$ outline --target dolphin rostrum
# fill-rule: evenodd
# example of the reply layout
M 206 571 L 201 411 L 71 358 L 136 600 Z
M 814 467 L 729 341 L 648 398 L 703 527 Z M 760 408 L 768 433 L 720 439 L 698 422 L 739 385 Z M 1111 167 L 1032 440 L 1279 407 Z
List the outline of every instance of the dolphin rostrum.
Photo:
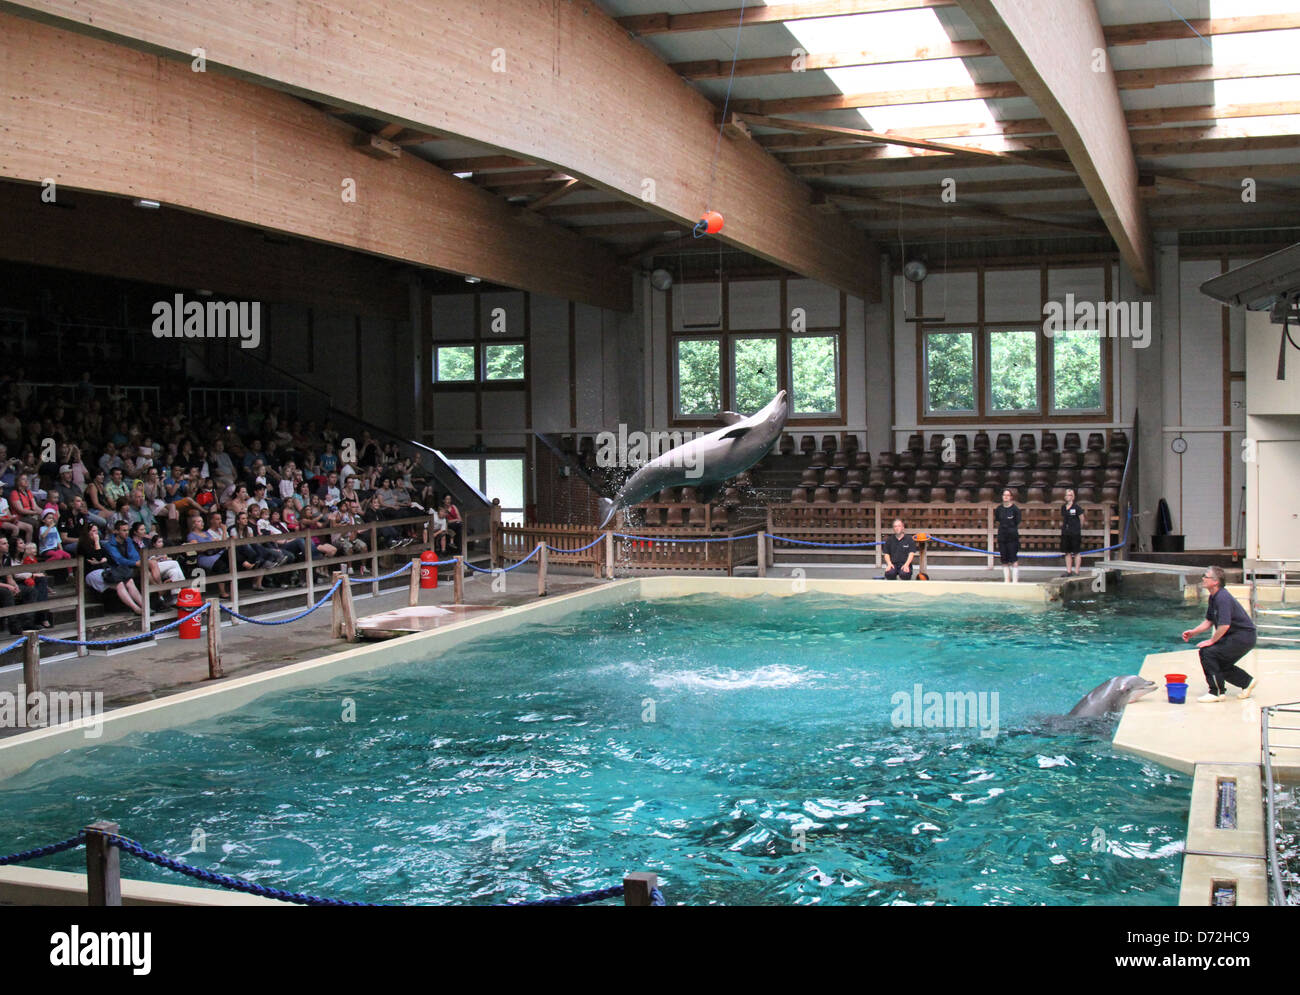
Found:
M 1112 677 L 1089 692 L 1071 709 L 1067 716 L 1074 718 L 1097 717 L 1120 711 L 1130 702 L 1138 699 L 1158 688 L 1155 683 L 1136 675 Z
M 627 481 L 611 506 L 599 528 L 604 529 L 617 512 L 638 505 L 667 487 L 696 486 L 700 500 L 708 503 L 723 483 L 751 467 L 770 451 L 778 439 L 790 412 L 786 390 L 780 390 L 769 404 L 751 416 L 744 417 L 734 412 L 723 412 L 718 416 L 728 424 L 722 428 L 673 448 L 640 467 Z

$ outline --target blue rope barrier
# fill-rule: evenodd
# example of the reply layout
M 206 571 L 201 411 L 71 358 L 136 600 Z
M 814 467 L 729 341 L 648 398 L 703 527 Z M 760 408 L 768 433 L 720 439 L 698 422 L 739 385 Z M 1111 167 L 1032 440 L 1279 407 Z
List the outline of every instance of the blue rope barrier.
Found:
M 783 541 L 805 546 L 839 548 L 854 548 L 873 547 L 883 544 L 879 542 L 849 543 L 827 543 L 802 540 L 771 534 L 770 537 L 775 541 Z
M 22 851 L 0 857 L 0 866 L 20 864 L 76 848 L 84 842 L 86 831 L 82 830 L 75 836 L 66 840 L 53 844 Z
M 586 545 L 576 549 L 564 549 L 553 546 L 549 544 L 545 544 L 547 549 L 551 552 L 556 553 L 577 553 L 585 551 L 589 549 L 603 541 L 604 537 L 602 534 L 594 541 Z
M 382 576 L 370 577 L 349 578 L 349 583 L 354 584 L 366 584 L 379 582 L 396 577 L 410 569 L 412 564 L 409 560 L 405 565 L 400 568 Z
M 1131 508 L 1127 515 L 1123 536 L 1119 542 L 1092 550 L 1082 550 L 1079 555 L 1092 556 L 1126 546 L 1132 517 Z M 947 546 L 992 556 L 999 555 L 999 551 L 983 549 L 964 545 L 940 538 L 931 533 L 930 540 L 941 543 Z M 1058 558 L 1066 554 L 1059 552 L 1022 552 L 1018 555 L 1022 558 Z
M 137 841 L 117 834 L 102 833 L 106 842 L 149 863 L 222 888 L 301 905 L 331 907 L 385 907 L 384 903 L 361 902 L 317 896 L 270 887 L 238 877 L 204 869 L 147 849 Z M 552 898 L 506 903 L 506 907 L 561 907 L 585 905 L 623 895 L 626 886 L 619 884 L 607 888 Z M 0 866 L 22 864 L 83 846 L 89 833 L 82 829 L 73 837 L 53 844 L 21 851 L 0 857 Z M 655 887 L 651 892 L 652 905 L 662 906 L 666 904 L 661 891 Z
M 501 568 L 483 568 L 475 566 L 466 560 L 463 564 L 470 569 L 482 573 L 504 573 L 515 569 L 521 566 L 537 555 L 540 547 L 534 547 L 533 551 L 516 563 L 509 567 Z
M 144 633 L 140 633 L 129 636 L 103 640 L 78 640 L 64 639 L 42 635 L 38 636 L 40 641 L 51 644 L 72 646 L 101 647 L 109 647 L 149 639 L 157 635 L 177 628 L 182 624 L 205 611 L 207 607 L 205 603 L 186 615 L 172 622 Z
M 26 641 L 26 637 L 19 637 L 8 645 L 1 649 L 0 650 L 0 656 L 1 656 L 23 645 Z
M 219 604 L 220 610 L 233 617 L 245 622 L 260 625 L 274 626 L 288 624 L 299 620 L 314 612 L 328 602 L 340 585 L 342 581 L 336 581 L 326 594 L 312 606 L 301 612 L 288 618 L 276 620 L 261 619 L 241 614 L 225 604 Z

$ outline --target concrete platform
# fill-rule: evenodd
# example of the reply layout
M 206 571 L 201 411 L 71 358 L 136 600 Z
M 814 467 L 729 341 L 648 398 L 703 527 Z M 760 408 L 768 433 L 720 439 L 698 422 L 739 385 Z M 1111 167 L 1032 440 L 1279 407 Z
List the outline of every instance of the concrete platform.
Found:
M 1190 775 L 1198 764 L 1231 763 L 1261 763 L 1260 707 L 1300 701 L 1300 652 L 1289 650 L 1255 649 L 1241 662 L 1244 669 L 1261 680 L 1254 697 L 1243 702 L 1235 697 L 1237 689 L 1230 687 L 1226 701 L 1202 704 L 1194 700 L 1208 691 L 1195 649 L 1148 655 L 1138 673 L 1162 686 L 1161 690 L 1126 706 L 1112 743 L 1116 749 L 1145 757 Z M 1275 776 L 1285 781 L 1300 781 L 1300 731 L 1287 731 L 1274 733 L 1275 752 L 1274 765 Z M 1166 673 L 1185 673 L 1189 686 L 1186 704 L 1176 705 L 1168 703 L 1163 687 Z M 1279 725 L 1300 726 L 1298 717 Z
M 472 605 L 423 606 L 418 605 L 398 608 L 390 611 L 358 618 L 357 623 L 358 634 L 364 638 L 377 639 L 391 638 L 416 632 L 432 630 L 461 621 L 471 613 L 503 610 L 502 606 Z

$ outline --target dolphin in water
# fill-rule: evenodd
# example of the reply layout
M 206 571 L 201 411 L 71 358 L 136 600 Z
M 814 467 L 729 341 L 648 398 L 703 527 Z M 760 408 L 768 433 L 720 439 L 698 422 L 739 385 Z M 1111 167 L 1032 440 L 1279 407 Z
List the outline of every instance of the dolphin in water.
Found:
M 1112 677 L 1087 693 L 1068 713 L 1069 718 L 1082 718 L 1097 717 L 1121 711 L 1127 704 L 1148 694 L 1158 688 L 1155 683 L 1136 675 Z
M 619 511 L 635 506 L 666 488 L 693 485 L 701 501 L 708 503 L 723 483 L 751 467 L 766 455 L 777 441 L 790 413 L 786 390 L 780 390 L 769 404 L 751 416 L 745 417 L 729 410 L 718 415 L 727 424 L 720 429 L 671 449 L 640 467 L 625 483 L 616 500 L 611 503 L 599 528 L 603 530 Z

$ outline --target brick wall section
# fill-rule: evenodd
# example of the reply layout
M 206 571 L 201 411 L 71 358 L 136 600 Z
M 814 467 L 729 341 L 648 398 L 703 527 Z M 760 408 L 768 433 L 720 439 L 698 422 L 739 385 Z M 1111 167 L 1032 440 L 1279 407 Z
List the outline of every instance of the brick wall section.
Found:
M 561 477 L 558 472 L 562 462 L 545 446 L 539 444 L 536 448 L 537 469 L 536 474 L 536 494 L 537 520 L 542 523 L 596 525 L 601 519 L 597 494 L 581 476 L 571 471 L 569 476 Z

